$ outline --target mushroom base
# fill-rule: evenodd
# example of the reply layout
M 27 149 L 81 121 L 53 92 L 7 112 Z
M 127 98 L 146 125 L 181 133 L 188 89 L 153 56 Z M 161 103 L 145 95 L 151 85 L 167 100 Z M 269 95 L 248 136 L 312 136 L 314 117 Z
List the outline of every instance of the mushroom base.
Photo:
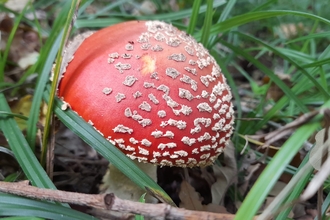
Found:
M 109 164 L 108 170 L 104 176 L 102 181 L 103 183 L 100 187 L 100 193 L 115 193 L 116 196 L 122 199 L 133 201 L 139 201 L 140 197 L 146 192 L 139 187 L 126 176 L 112 164 Z M 135 164 L 155 181 L 157 182 L 157 166 L 147 163 L 141 163 L 134 161 Z M 150 195 L 147 194 L 145 198 L 147 203 L 156 203 L 159 201 Z

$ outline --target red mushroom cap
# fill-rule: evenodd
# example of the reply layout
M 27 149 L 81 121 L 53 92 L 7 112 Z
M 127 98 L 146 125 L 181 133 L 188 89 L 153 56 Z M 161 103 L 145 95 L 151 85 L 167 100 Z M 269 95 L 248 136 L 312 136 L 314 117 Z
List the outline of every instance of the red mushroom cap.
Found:
M 212 164 L 227 144 L 233 131 L 233 107 L 231 101 L 232 95 L 220 68 L 214 59 L 204 47 L 189 35 L 168 24 L 158 21 L 130 21 L 111 26 L 96 32 L 84 40 L 75 52 L 73 57 L 66 66 L 66 70 L 58 88 L 58 94 L 74 111 L 91 124 L 108 140 L 132 159 L 162 165 L 187 167 L 198 166 L 204 166 Z

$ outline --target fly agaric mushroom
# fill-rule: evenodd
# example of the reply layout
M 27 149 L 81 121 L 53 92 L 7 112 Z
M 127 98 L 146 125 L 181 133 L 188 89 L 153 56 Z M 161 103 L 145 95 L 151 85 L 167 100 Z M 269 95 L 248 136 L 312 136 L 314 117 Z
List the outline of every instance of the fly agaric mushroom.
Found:
M 59 83 L 58 94 L 74 111 L 90 124 L 109 141 L 129 157 L 136 160 L 165 166 L 174 166 L 187 167 L 211 165 L 227 145 L 233 130 L 233 106 L 231 102 L 232 95 L 220 68 L 214 59 L 205 48 L 188 34 L 170 25 L 160 21 L 128 21 L 108 27 L 96 32 L 84 39 L 67 63 L 62 77 Z

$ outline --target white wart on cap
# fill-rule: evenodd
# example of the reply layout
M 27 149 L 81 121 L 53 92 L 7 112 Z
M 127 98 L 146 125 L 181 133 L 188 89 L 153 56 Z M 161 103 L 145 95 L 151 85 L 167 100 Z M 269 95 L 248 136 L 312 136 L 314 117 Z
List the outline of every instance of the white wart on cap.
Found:
M 234 112 L 231 101 L 232 95 L 220 68 L 206 49 L 189 35 L 168 24 L 158 21 L 130 21 L 111 26 L 96 32 L 82 42 L 67 65 L 64 75 L 59 84 L 58 95 L 108 140 L 128 156 L 139 161 L 157 164 L 164 166 L 178 166 L 182 167 L 205 166 L 212 164 L 227 144 L 233 131 Z

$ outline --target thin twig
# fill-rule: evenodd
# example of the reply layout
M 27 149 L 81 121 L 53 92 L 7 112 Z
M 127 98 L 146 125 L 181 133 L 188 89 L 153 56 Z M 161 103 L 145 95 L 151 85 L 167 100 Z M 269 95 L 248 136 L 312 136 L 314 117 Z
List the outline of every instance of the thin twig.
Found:
M 63 191 L 59 190 L 46 189 L 38 188 L 33 186 L 27 185 L 27 181 L 10 183 L 0 181 L 0 192 L 8 193 L 26 197 L 34 199 L 54 201 L 65 203 L 88 206 L 93 208 L 111 211 L 117 211 L 123 213 L 139 214 L 152 219 L 162 220 L 165 219 L 174 219 L 178 220 L 185 219 L 190 220 L 197 219 L 220 220 L 229 220 L 234 219 L 234 214 L 227 214 L 198 211 L 194 211 L 173 207 L 167 204 L 149 204 L 120 199 L 112 193 L 106 194 L 87 194 Z

